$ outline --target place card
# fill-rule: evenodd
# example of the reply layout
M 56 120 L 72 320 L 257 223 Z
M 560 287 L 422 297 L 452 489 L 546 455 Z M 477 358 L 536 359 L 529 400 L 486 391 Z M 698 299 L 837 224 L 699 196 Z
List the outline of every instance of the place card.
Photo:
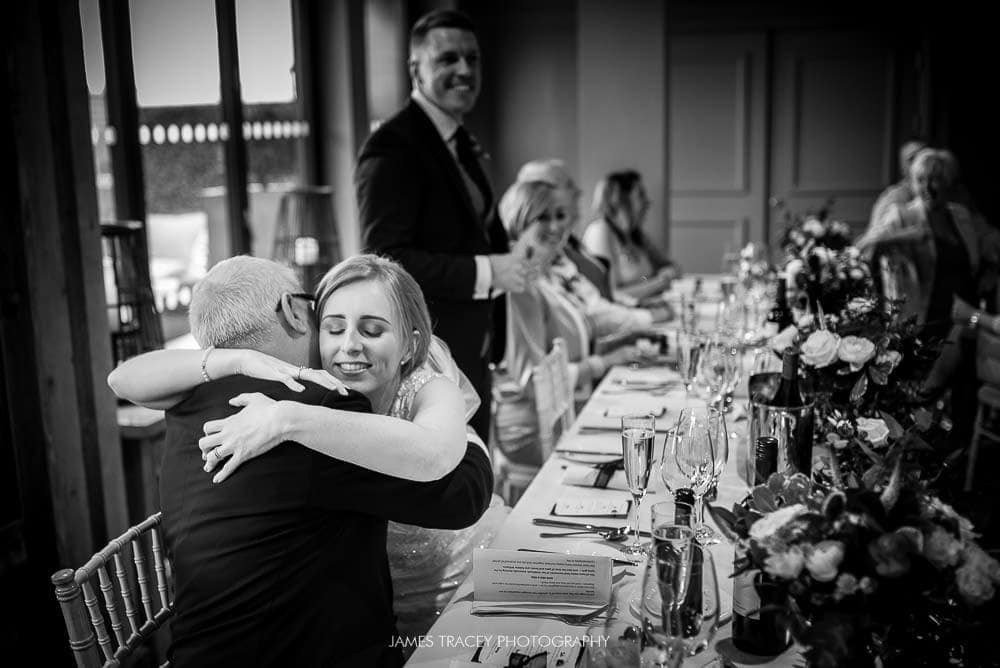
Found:
M 494 614 L 503 613 L 585 615 L 599 611 L 611 602 L 612 561 L 609 557 L 560 554 L 527 553 L 514 550 L 478 549 L 473 554 L 473 574 L 474 596 L 472 608 L 473 614 Z
M 627 517 L 631 504 L 631 500 L 624 498 L 598 498 L 570 492 L 562 494 L 553 507 L 551 514 L 558 516 L 589 517 Z

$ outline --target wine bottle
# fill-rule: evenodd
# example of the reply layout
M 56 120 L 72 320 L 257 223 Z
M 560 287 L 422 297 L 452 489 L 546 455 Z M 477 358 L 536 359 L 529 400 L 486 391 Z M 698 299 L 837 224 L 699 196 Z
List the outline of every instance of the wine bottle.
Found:
M 781 378 L 770 405 L 792 408 L 803 406 L 805 402 L 799 389 L 798 378 L 799 354 L 795 348 L 787 347 L 782 356 L 783 365 Z
M 778 450 L 779 440 L 772 436 L 759 436 L 756 441 L 754 455 L 755 455 L 754 482 L 754 486 L 766 484 L 771 474 L 777 472 Z
M 751 568 L 733 576 L 733 620 L 732 639 L 735 646 L 745 652 L 760 655 L 778 655 L 789 645 L 789 635 L 786 628 L 779 623 L 776 612 L 760 610 L 764 605 L 778 603 L 774 598 L 776 586 L 769 576 L 757 569 Z M 766 484 L 769 475 L 777 470 L 778 439 L 770 436 L 757 437 L 754 452 L 754 485 Z M 744 551 L 737 550 L 734 556 L 734 574 L 748 562 L 749 555 Z
M 783 276 L 779 276 L 776 280 L 775 284 L 776 288 L 775 302 L 767 317 L 767 322 L 776 326 L 778 332 L 779 332 L 794 324 L 794 317 L 787 300 L 787 279 Z
M 773 656 L 779 654 L 787 648 L 790 643 L 790 635 L 786 626 L 780 623 L 777 610 L 762 610 L 762 608 L 781 604 L 778 595 L 777 586 L 768 575 L 757 569 L 748 569 L 734 576 L 733 587 L 733 616 L 732 639 L 734 645 L 741 650 L 754 655 Z M 738 569 L 747 557 L 737 551 L 734 568 Z

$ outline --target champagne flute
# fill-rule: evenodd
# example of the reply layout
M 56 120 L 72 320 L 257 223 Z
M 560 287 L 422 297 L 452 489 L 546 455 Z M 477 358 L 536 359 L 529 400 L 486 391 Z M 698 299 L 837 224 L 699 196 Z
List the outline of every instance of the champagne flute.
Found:
M 697 369 L 695 384 L 712 407 L 725 410 L 727 395 L 730 399 L 739 375 L 739 347 L 723 336 L 709 338 L 702 346 Z
M 704 521 L 704 496 L 717 482 L 724 470 L 728 457 L 728 435 L 723 413 L 715 408 L 684 408 L 678 416 L 676 427 L 668 439 L 669 453 L 664 452 L 664 458 L 669 457 L 668 470 L 681 479 L 685 479 L 694 494 L 696 515 L 695 536 L 702 544 L 718 543 L 720 539 L 718 533 Z
M 677 342 L 679 369 L 686 391 L 690 394 L 694 392 L 695 386 L 695 380 L 697 376 L 702 348 L 705 338 L 693 331 L 682 330 L 677 332 Z
M 709 647 L 715 634 L 720 612 L 720 601 L 716 571 L 710 551 L 691 539 L 689 528 L 670 526 L 662 541 L 656 541 L 643 573 L 641 619 L 641 665 L 680 667 L 684 658 L 693 656 Z
M 655 429 L 655 417 L 649 414 L 622 416 L 621 421 L 621 433 L 624 468 L 628 488 L 633 497 L 633 502 L 629 519 L 630 532 L 634 535 L 630 545 L 623 546 L 622 550 L 631 554 L 646 554 L 645 547 L 640 543 L 638 522 L 641 499 L 645 496 L 648 485 L 650 471 L 652 464 Z

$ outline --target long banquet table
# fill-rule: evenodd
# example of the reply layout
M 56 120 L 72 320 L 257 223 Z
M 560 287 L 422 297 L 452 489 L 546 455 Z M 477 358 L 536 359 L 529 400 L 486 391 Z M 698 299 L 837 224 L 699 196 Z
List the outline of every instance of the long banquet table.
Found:
M 596 537 L 540 538 L 539 533 L 560 530 L 532 525 L 532 518 L 548 516 L 558 498 L 569 491 L 584 498 L 631 498 L 623 489 L 602 489 L 564 484 L 563 479 L 570 467 L 580 466 L 570 460 L 582 452 L 601 452 L 622 454 L 618 430 L 599 431 L 592 428 L 595 422 L 610 422 L 605 416 L 609 408 L 617 410 L 631 402 L 647 406 L 652 399 L 649 393 L 629 390 L 627 380 L 679 381 L 677 372 L 665 365 L 636 369 L 616 366 L 603 380 L 506 520 L 491 547 L 500 549 L 556 551 L 574 554 L 593 554 L 622 557 L 617 547 Z M 451 667 L 478 665 L 469 663 L 478 642 L 487 637 L 554 637 L 582 636 L 587 628 L 539 617 L 478 617 L 471 614 L 473 588 L 471 576 L 457 591 L 452 601 L 430 630 L 407 665 Z M 711 648 L 685 661 L 685 666 L 727 666 L 731 665 L 790 666 L 796 664 L 797 652 L 792 649 L 773 660 L 743 655 L 730 643 L 733 547 L 724 541 L 711 548 L 718 574 L 721 608 L 726 619 L 720 624 Z M 730 454 L 727 466 L 718 486 L 718 498 L 714 503 L 728 508 L 746 494 L 748 488 L 741 475 L 746 463 L 746 421 L 737 411 L 728 425 L 730 434 Z M 651 473 L 649 490 L 641 505 L 640 528 L 649 529 L 651 507 L 654 503 L 673 499 L 660 478 L 658 464 Z M 674 422 L 681 407 L 699 404 L 680 387 L 660 396 L 666 411 L 657 421 L 658 426 Z M 622 582 L 635 581 L 638 571 L 637 567 L 615 567 L 615 573 L 626 570 Z M 616 599 L 612 615 L 628 615 L 627 605 Z M 664 432 L 657 431 L 657 459 L 665 440 Z M 617 524 L 625 521 L 592 518 L 597 524 Z M 572 521 L 587 522 L 591 519 L 572 517 Z M 619 581 L 614 591 L 623 591 Z

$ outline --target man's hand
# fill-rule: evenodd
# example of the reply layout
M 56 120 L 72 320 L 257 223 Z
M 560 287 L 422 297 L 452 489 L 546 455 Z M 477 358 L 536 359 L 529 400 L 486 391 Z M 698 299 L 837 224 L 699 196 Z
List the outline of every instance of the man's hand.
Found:
M 493 282 L 492 287 L 497 290 L 502 290 L 515 293 L 522 292 L 527 288 L 529 284 L 537 278 L 538 269 L 524 251 L 518 252 L 516 249 L 513 253 L 488 255 L 491 266 Z

